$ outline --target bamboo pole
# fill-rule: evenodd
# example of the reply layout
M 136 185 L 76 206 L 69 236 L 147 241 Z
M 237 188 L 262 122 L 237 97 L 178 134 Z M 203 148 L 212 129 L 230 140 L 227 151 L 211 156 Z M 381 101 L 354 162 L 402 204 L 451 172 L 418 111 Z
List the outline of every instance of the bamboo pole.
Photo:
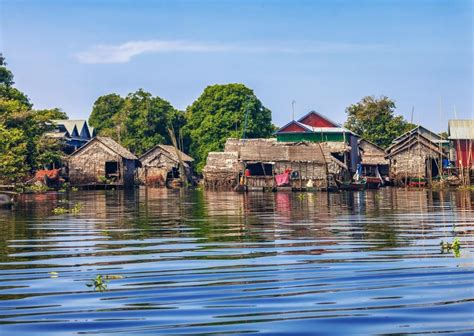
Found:
M 180 152 L 177 146 L 177 141 L 173 129 L 170 127 L 168 130 L 170 136 L 178 158 L 179 163 L 180 175 L 181 180 L 183 184 L 183 186 L 187 187 L 188 185 L 188 179 L 184 165 L 181 155 L 181 150 Z

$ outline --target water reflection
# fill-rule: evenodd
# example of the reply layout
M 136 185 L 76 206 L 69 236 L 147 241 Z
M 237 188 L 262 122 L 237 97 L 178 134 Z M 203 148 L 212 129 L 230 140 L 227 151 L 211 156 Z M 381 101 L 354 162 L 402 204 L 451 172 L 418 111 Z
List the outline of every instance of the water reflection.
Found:
M 14 212 L 0 210 L 0 320 L 2 333 L 33 334 L 37 335 L 82 333 L 95 334 L 118 333 L 128 334 L 295 333 L 400 333 L 409 332 L 472 333 L 474 279 L 472 258 L 474 225 L 472 193 L 393 189 L 337 194 L 315 193 L 249 193 L 245 194 L 157 189 L 141 189 L 127 192 L 115 191 L 82 192 L 25 196 Z M 123 278 L 110 281 L 107 293 L 93 293 L 85 284 L 98 274 L 120 274 Z M 461 258 L 440 253 L 439 241 L 451 241 L 459 236 L 462 246 Z M 58 206 L 72 206 L 78 203 L 84 204 L 79 215 L 51 216 L 51 210 Z

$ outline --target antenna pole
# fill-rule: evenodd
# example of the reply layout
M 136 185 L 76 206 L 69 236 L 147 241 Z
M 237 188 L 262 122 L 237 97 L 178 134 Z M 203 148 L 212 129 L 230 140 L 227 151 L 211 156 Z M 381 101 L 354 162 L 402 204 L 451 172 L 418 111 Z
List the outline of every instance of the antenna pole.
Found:
M 296 102 L 295 100 L 292 100 L 292 119 L 294 122 L 295 118 L 295 113 L 294 106 Z

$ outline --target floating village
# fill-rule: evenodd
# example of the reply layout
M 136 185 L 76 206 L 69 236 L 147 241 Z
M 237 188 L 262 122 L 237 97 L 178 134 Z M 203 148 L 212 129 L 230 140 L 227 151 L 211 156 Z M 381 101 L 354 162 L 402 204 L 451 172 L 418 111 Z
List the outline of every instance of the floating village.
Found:
M 396 138 L 387 149 L 383 149 L 317 112 L 311 111 L 297 120 L 293 120 L 277 130 L 272 138 L 260 139 L 227 139 L 223 152 L 209 152 L 202 174 L 196 174 L 193 168 L 193 158 L 181 151 L 175 140 L 173 145 L 157 144 L 138 157 L 109 137 L 97 136 L 95 130 L 84 120 L 52 120 L 56 128 L 46 136 L 63 140 L 66 157 L 61 167 L 38 171 L 29 183 L 58 189 L 65 183 L 80 189 L 121 189 L 142 186 L 177 188 L 200 185 L 210 190 L 233 190 L 241 192 L 268 191 L 327 191 L 376 189 L 387 186 L 418 188 L 438 188 L 470 186 L 474 181 L 474 120 L 450 120 L 447 129 L 448 138 L 444 138 L 420 125 Z M 2 186 L 5 191 L 15 186 Z

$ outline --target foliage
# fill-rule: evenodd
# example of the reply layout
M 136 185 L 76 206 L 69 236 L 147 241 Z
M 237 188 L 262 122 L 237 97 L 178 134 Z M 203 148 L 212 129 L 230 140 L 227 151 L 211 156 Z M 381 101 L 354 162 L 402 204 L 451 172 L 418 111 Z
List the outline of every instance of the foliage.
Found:
M 413 128 L 414 126 L 406 121 L 402 116 L 395 116 L 394 111 L 396 107 L 395 102 L 384 96 L 377 98 L 373 96 L 367 96 L 357 103 L 350 106 L 345 110 L 348 116 L 345 126 L 347 128 L 364 138 L 384 148 L 389 146 L 393 139 Z
M 453 241 L 454 242 L 450 243 L 442 241 L 440 243 L 441 249 L 441 253 L 452 251 L 455 257 L 460 257 L 461 255 L 461 251 L 460 253 L 461 246 L 459 238 L 456 237 Z
M 117 94 L 109 94 L 100 97 L 96 100 L 93 106 L 92 112 L 89 118 L 89 124 L 94 127 L 100 133 L 104 130 L 110 130 L 115 129 L 116 126 L 113 118 L 122 111 L 124 105 L 125 99 Z
M 81 210 L 83 205 L 81 204 L 83 203 L 76 203 L 73 207 L 68 209 L 69 208 L 61 207 L 57 207 L 52 210 L 53 215 L 71 214 L 75 215 L 80 213 Z
M 223 149 L 226 139 L 230 137 L 241 138 L 244 134 L 246 112 L 248 116 L 245 132 L 246 138 L 269 137 L 272 133 L 274 128 L 271 122 L 271 111 L 262 105 L 261 101 L 256 97 L 253 91 L 242 84 L 227 84 L 208 86 L 201 95 L 186 111 L 186 125 L 183 131 L 186 140 L 185 149 L 189 148 L 191 155 L 196 161 L 198 171 L 202 170 L 208 153 L 212 151 L 219 151 Z
M 17 182 L 23 180 L 34 170 L 59 161 L 61 157 L 61 142 L 44 136 L 49 131 L 54 127 L 49 120 L 59 118 L 67 118 L 66 114 L 58 109 L 42 110 L 34 111 L 27 96 L 13 86 L 13 74 L 7 69 L 4 57 L 0 53 L 0 182 Z
M 5 182 L 13 182 L 25 176 L 27 172 L 27 167 L 23 164 L 26 160 L 28 152 L 27 151 L 27 140 L 23 131 L 19 129 L 10 130 L 4 125 L 0 123 L 0 177 Z
M 95 127 L 99 134 L 105 136 L 109 136 L 113 138 L 133 152 L 140 155 L 152 147 L 160 143 L 170 144 L 171 143 L 167 128 L 170 124 L 178 129 L 181 128 L 185 121 L 183 113 L 178 111 L 168 102 L 159 97 L 154 97 L 140 88 L 138 91 L 128 94 L 125 99 L 116 94 L 111 94 L 100 97 L 95 102 L 89 122 L 91 126 Z

